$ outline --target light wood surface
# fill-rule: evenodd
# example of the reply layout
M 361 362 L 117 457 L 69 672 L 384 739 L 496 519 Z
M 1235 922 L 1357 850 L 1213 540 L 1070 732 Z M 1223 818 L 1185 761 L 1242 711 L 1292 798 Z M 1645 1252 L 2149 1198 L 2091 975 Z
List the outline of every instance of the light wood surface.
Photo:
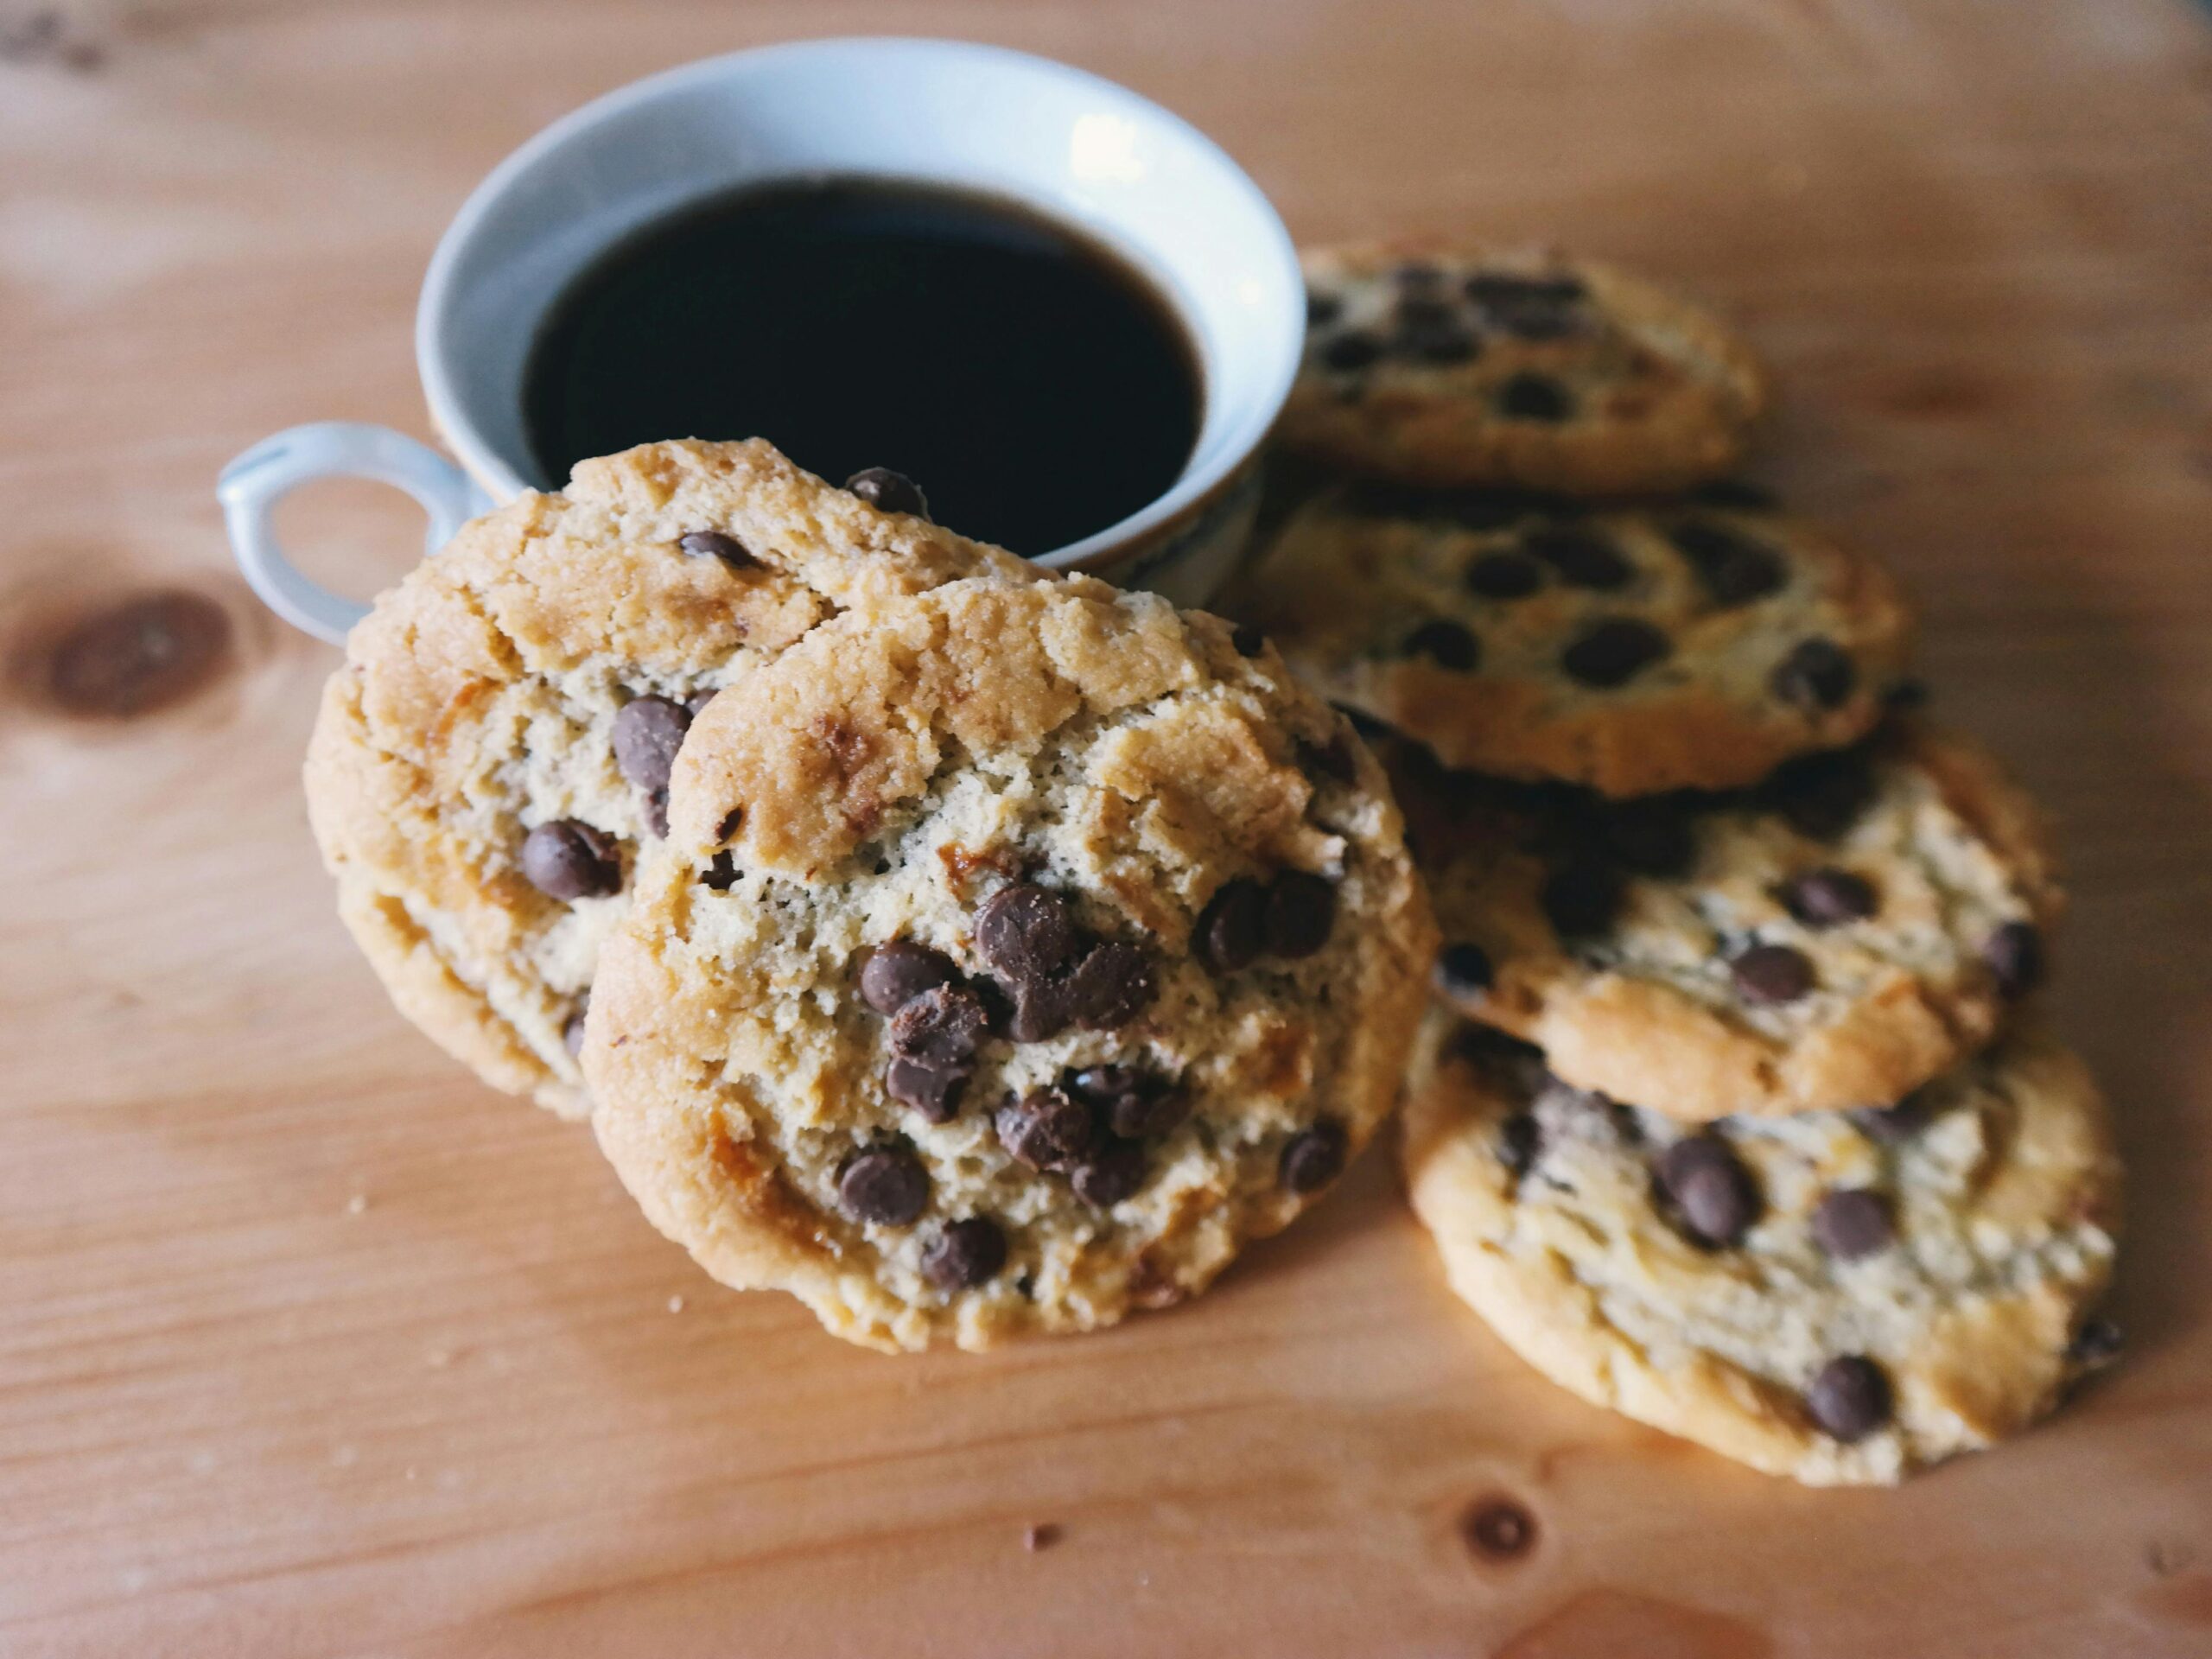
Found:
M 2177 1654 L 2212 1651 L 2212 28 L 2179 0 L 1440 0 L 880 3 L 180 0 L 63 7 L 55 27 L 0 0 L 0 1653 L 10 1655 L 1380 1654 L 1561 1656 Z M 304 825 L 296 774 L 318 683 L 336 658 L 257 613 L 229 566 L 210 486 L 228 455 L 277 426 L 330 416 L 425 429 L 409 346 L 413 294 L 435 236 L 474 179 L 536 127 L 601 90 L 681 59 L 799 34 L 893 30 L 984 37 L 1060 55 L 1124 80 L 1197 119 L 1250 168 L 1303 238 L 1423 227 L 1560 239 L 1654 269 L 1733 308 L 1784 372 L 1788 398 L 1763 470 L 1904 569 L 1925 599 L 1940 702 L 2012 760 L 2058 816 L 2078 891 L 2056 1004 L 2120 1103 L 2134 1182 L 2120 1311 L 2134 1344 L 2126 1368 L 2044 1431 L 1894 1493 L 1807 1493 L 1606 1418 L 1538 1382 L 1452 1301 L 1381 1158 L 1196 1306 L 1081 1342 L 896 1362 L 838 1345 L 791 1301 L 718 1293 L 635 1216 L 582 1132 L 476 1087 L 397 1019 L 342 935 Z M 410 509 L 365 488 L 302 501 L 291 525 L 363 593 L 404 569 L 419 542 Z M 1462 1517 L 1498 1497 L 1534 1517 L 1534 1544 L 1502 1560 L 1469 1546 Z M 86 620 L 167 591 L 110 654 Z

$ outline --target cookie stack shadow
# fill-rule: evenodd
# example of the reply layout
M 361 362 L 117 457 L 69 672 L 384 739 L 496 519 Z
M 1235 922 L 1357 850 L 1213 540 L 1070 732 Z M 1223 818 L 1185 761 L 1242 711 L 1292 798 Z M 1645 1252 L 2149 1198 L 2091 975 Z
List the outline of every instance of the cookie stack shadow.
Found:
M 2099 1093 L 2037 1007 L 2062 898 L 2037 813 L 1983 753 L 1929 718 L 1910 665 L 1910 604 L 1887 569 L 1734 478 L 1766 393 L 1752 353 L 1715 320 L 1618 272 L 1566 258 L 1399 245 L 1311 255 L 1308 363 L 1281 434 L 1295 493 L 1219 608 L 1269 636 L 1291 664 L 1357 721 L 1391 774 L 1444 939 L 1410 1075 L 1403 1149 L 1409 1192 L 1459 1293 L 1525 1360 L 1578 1395 L 1763 1469 L 1815 1484 L 1885 1482 L 2022 1429 L 2117 1351 L 2117 1332 L 2094 1314 L 2115 1253 L 2120 1177 Z

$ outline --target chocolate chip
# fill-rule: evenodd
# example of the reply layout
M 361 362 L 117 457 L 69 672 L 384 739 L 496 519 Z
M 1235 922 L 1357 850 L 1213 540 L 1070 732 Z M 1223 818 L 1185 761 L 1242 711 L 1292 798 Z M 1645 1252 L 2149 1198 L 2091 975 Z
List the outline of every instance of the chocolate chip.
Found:
M 1514 374 L 1500 385 L 1496 397 L 1498 412 L 1510 418 L 1550 423 L 1563 423 L 1573 415 L 1573 397 L 1563 385 L 1548 376 L 1525 372 Z
M 1095 945 L 1082 959 L 1063 985 L 1054 988 L 1069 1019 L 1087 1030 L 1111 1030 L 1127 1024 L 1150 1005 L 1158 988 L 1148 957 L 1135 946 L 1116 942 Z
M 1562 671 L 1578 683 L 1595 689 L 1615 689 L 1669 654 L 1671 647 L 1666 636 L 1649 624 L 1636 619 L 1611 619 L 1597 623 L 1565 648 L 1560 658 Z
M 1180 1091 L 1126 1065 L 1105 1065 L 1078 1070 L 1065 1080 L 1068 1091 L 1100 1110 L 1114 1135 L 1128 1141 L 1164 1134 L 1179 1125 L 1188 1114 L 1189 1101 Z
M 1826 638 L 1801 641 L 1776 667 L 1770 678 L 1770 688 L 1778 699 L 1808 711 L 1839 709 L 1850 696 L 1857 683 L 1857 669 L 1849 655 Z
M 1525 1177 L 1539 1160 L 1541 1152 L 1541 1125 L 1534 1112 L 1523 1109 L 1507 1116 L 1498 1126 L 1497 1155 L 1502 1166 L 1516 1179 Z
M 1159 1084 L 1139 1093 L 1120 1095 L 1105 1107 L 1109 1128 L 1117 1135 L 1128 1140 L 1154 1139 L 1172 1132 L 1189 1116 L 1192 1104 L 1188 1096 L 1178 1088 Z
M 888 468 L 874 467 L 857 472 L 846 480 L 844 489 L 882 512 L 901 513 L 925 518 L 930 515 L 925 493 L 911 478 Z
M 1424 364 L 1442 367 L 1471 361 L 1479 354 L 1480 344 L 1477 337 L 1463 330 L 1440 330 L 1400 335 L 1396 346 L 1401 354 Z
M 1487 309 L 1537 306 L 1557 308 L 1573 305 L 1586 297 L 1586 286 L 1580 277 L 1567 273 L 1537 276 L 1492 271 L 1477 271 L 1465 281 L 1464 290 L 1469 298 Z
M 1065 1080 L 1068 1090 L 1080 1099 L 1102 1107 L 1124 1096 L 1136 1094 L 1146 1087 L 1145 1076 L 1132 1065 L 1106 1065 L 1079 1069 Z
M 1830 867 L 1803 873 L 1789 879 L 1777 888 L 1776 896 L 1794 918 L 1805 926 L 1823 930 L 1872 917 L 1878 907 L 1878 898 L 1871 883 L 1852 872 Z
M 931 1184 L 925 1170 L 914 1154 L 900 1148 L 881 1147 L 861 1153 L 849 1160 L 839 1176 L 838 1191 L 841 1207 L 855 1220 L 890 1226 L 906 1226 L 919 1216 L 928 1201 Z
M 927 1122 L 937 1125 L 950 1122 L 957 1114 L 960 1096 L 973 1071 L 967 1064 L 944 1065 L 893 1057 L 885 1073 L 886 1091 L 894 1099 L 913 1109 Z
M 738 875 L 733 855 L 727 849 L 714 854 L 708 868 L 698 878 L 701 884 L 715 892 L 726 892 L 736 882 Z
M 541 892 L 556 899 L 569 900 L 610 894 L 620 889 L 622 874 L 613 839 L 580 820 L 564 819 L 537 826 L 529 832 L 522 847 L 520 862 L 524 876 Z
M 1306 294 L 1306 325 L 1309 330 L 1327 326 L 1338 319 L 1344 308 L 1342 296 L 1319 292 L 1308 288 Z
M 1783 764 L 1758 788 L 1758 798 L 1803 835 L 1816 840 L 1834 840 L 1853 826 L 1872 802 L 1878 788 L 1871 767 L 1859 752 L 1847 751 L 1802 756 Z
M 1713 1249 L 1737 1245 L 1759 1217 L 1764 1205 L 1753 1178 L 1729 1145 L 1715 1135 L 1701 1134 L 1678 1140 L 1662 1154 L 1657 1169 L 1661 1188 L 1692 1240 Z
M 1028 1044 L 1048 1041 L 1062 1034 L 1073 1021 L 1073 1014 L 1065 998 L 1065 982 L 1039 982 L 1020 988 L 1002 1027 L 1004 1034 L 1016 1043 Z
M 1238 624 L 1232 628 L 1231 641 L 1233 647 L 1240 656 L 1249 658 L 1257 658 L 1266 647 L 1266 639 L 1264 633 L 1257 628 L 1245 624 Z
M 684 552 L 694 555 L 715 556 L 734 568 L 744 568 L 759 563 L 736 537 L 721 531 L 709 530 L 690 532 L 680 538 L 678 544 Z
M 1731 959 L 1728 965 L 1734 988 L 1744 1001 L 1753 1006 L 1780 1006 L 1800 1000 L 1814 988 L 1815 976 L 1811 963 L 1802 952 L 1785 945 L 1761 944 L 1744 950 Z
M 1531 560 L 1510 552 L 1493 552 L 1478 558 L 1468 566 L 1462 578 L 1466 588 L 1478 597 L 1497 600 L 1509 600 L 1524 597 L 1536 590 L 1542 582 L 1541 569 Z
M 1107 1209 L 1135 1195 L 1143 1185 L 1148 1172 L 1144 1150 L 1135 1142 L 1124 1141 L 1111 1145 L 1073 1167 L 1068 1175 L 1077 1196 L 1094 1207 Z
M 2031 922 L 2015 921 L 2001 925 L 1988 936 L 1982 945 L 1981 957 L 1994 977 L 1999 994 L 2009 1000 L 2024 996 L 2041 982 L 2044 969 L 2044 954 L 2041 933 Z
M 1479 353 L 1480 342 L 1449 302 L 1408 297 L 1399 302 L 1396 328 L 1391 345 L 1396 354 L 1416 361 L 1441 365 L 1470 361 Z
M 641 696 L 624 705 L 613 722 L 612 746 L 618 770 L 627 781 L 647 792 L 666 790 L 673 764 L 692 717 L 682 705 L 658 696 Z
M 1784 584 L 1787 572 L 1781 557 L 1771 549 L 1721 524 L 1694 519 L 1674 524 L 1667 533 L 1688 561 L 1715 605 L 1731 609 L 1770 594 Z
M 1493 982 L 1493 968 L 1488 954 L 1478 945 L 1466 941 L 1446 944 L 1438 955 L 1433 971 L 1433 982 L 1439 993 L 1447 998 L 1473 998 L 1488 990 Z
M 1899 1145 L 1919 1135 L 1932 1120 L 1935 1114 L 1925 1091 L 1917 1091 L 1887 1108 L 1862 1109 L 1851 1114 L 1854 1122 L 1869 1138 L 1885 1146 Z
M 1695 826 L 1688 812 L 1671 801 L 1652 800 L 1627 803 L 1605 814 L 1599 834 L 1608 856 L 1634 874 L 1656 879 L 1673 879 L 1687 874 L 1695 861 L 1697 845 Z
M 1809 1224 L 1814 1240 L 1826 1255 L 1840 1261 L 1855 1261 L 1883 1251 L 1894 1241 L 1895 1230 L 1890 1204 L 1879 1192 L 1866 1189 L 1837 1189 L 1827 1192 L 1815 1207 Z
M 1383 343 L 1372 334 L 1355 331 L 1339 335 L 1327 342 L 1321 349 L 1320 360 L 1327 369 L 1339 372 L 1355 372 L 1370 366 L 1381 359 L 1384 352 Z
M 1396 302 L 1394 315 L 1401 328 L 1434 329 L 1457 326 L 1459 314 L 1454 303 L 1449 300 L 1417 293 L 1409 293 L 1401 296 Z
M 957 1066 L 973 1058 L 988 1023 L 984 1006 L 974 991 L 958 984 L 942 983 L 906 999 L 890 1020 L 887 1036 L 893 1052 L 897 1057 L 936 1067 Z
M 1529 527 L 1519 538 L 1522 551 L 1551 567 L 1568 586 L 1600 592 L 1617 589 L 1631 581 L 1635 569 L 1611 539 L 1591 529 L 1573 524 L 1543 524 Z
M 684 700 L 684 708 L 693 720 L 696 719 L 718 694 L 718 689 L 709 688 L 695 692 Z
M 1041 1171 L 1060 1170 L 1083 1160 L 1090 1151 L 1096 1140 L 1095 1113 L 1090 1104 L 1077 1101 L 1058 1088 L 1033 1090 L 1028 1095 L 1002 1103 L 995 1115 L 995 1128 L 1001 1144 L 1013 1158 L 1030 1168 Z
M 587 991 L 580 999 L 576 1007 L 564 1024 L 563 1031 L 563 1046 L 571 1058 L 578 1058 L 585 1040 L 589 996 Z
M 1459 671 L 1471 671 L 1479 662 L 1479 642 L 1465 627 L 1447 620 L 1434 619 L 1422 624 L 1406 637 L 1401 650 L 1407 657 L 1426 657 L 1445 669 Z
M 1586 938 L 1608 931 L 1617 917 L 1624 893 L 1624 885 L 1618 872 L 1607 864 L 1579 860 L 1562 866 L 1548 878 L 1541 895 L 1541 905 L 1555 932 L 1563 939 Z
M 1443 280 L 1443 270 L 1436 264 L 1427 261 L 1415 260 L 1401 263 L 1392 271 L 1392 279 L 1401 289 L 1421 292 L 1433 289 L 1440 285 Z
M 648 832 L 657 839 L 665 839 L 669 832 L 667 790 L 664 788 L 645 792 L 640 798 L 640 817 Z
M 1001 889 L 984 902 L 976 913 L 974 931 L 977 951 L 995 973 L 1014 984 L 1018 995 L 1025 982 L 1044 979 L 1065 968 L 1075 956 L 1082 942 L 1066 902 L 1057 893 L 1032 885 L 1018 884 Z
M 1278 876 L 1268 890 L 1263 917 L 1263 932 L 1268 954 L 1288 960 L 1303 959 L 1324 947 L 1332 931 L 1337 899 L 1335 886 L 1320 875 L 1291 870 Z
M 1469 298 L 1475 302 L 1487 327 L 1525 340 L 1550 340 L 1585 331 L 1592 320 L 1578 307 L 1584 292 L 1577 278 L 1525 278 L 1483 272 L 1470 279 L 1465 287 Z
M 1300 1195 L 1311 1194 L 1335 1179 L 1344 1168 L 1348 1151 L 1348 1138 L 1343 1125 L 1331 1119 L 1321 1119 L 1290 1138 L 1283 1148 L 1279 1168 L 1280 1183 L 1289 1192 Z
M 1213 896 L 1198 919 L 1195 936 L 1199 954 L 1216 974 L 1226 975 L 1241 971 L 1256 960 L 1265 944 L 1266 892 L 1256 881 L 1239 877 L 1224 885 Z
M 1005 1268 L 1008 1247 L 1003 1230 L 987 1217 L 972 1217 L 949 1224 L 925 1247 L 918 1263 L 924 1276 L 935 1287 L 945 1292 L 972 1288 L 990 1281 Z
M 1860 1440 L 1885 1424 L 1892 1414 L 1891 1389 L 1886 1375 L 1872 1360 L 1855 1355 L 1837 1357 L 1827 1362 L 1812 1381 L 1805 1396 L 1808 1412 L 1816 1426 L 1834 1440 L 1847 1444 Z
M 862 999 L 879 1014 L 893 1014 L 909 1000 L 937 987 L 956 982 L 961 977 L 957 964 L 945 954 L 906 939 L 890 941 L 870 953 L 858 977 Z
M 2125 1347 L 2125 1333 L 2120 1325 L 2107 1318 L 2094 1317 L 2084 1321 L 2070 1340 L 2066 1357 L 2074 1364 L 2083 1369 L 2096 1369 L 2108 1364 L 2119 1357 Z

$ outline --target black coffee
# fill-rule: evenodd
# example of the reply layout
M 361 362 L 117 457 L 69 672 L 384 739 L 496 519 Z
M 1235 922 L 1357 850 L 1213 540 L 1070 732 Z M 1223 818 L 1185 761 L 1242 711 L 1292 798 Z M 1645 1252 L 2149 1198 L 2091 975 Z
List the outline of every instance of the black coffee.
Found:
M 899 183 L 836 180 L 753 190 L 718 199 L 648 226 L 582 271 L 552 308 L 533 346 L 524 389 L 528 436 L 548 487 L 558 486 L 576 461 L 664 437 L 767 438 L 800 464 L 836 483 L 868 467 L 890 467 L 917 480 L 938 523 L 1028 555 L 1041 554 L 1106 527 L 1161 495 L 1184 468 L 1198 429 L 1202 386 L 1184 327 L 1154 288 L 1118 256 L 1065 226 L 995 198 Z

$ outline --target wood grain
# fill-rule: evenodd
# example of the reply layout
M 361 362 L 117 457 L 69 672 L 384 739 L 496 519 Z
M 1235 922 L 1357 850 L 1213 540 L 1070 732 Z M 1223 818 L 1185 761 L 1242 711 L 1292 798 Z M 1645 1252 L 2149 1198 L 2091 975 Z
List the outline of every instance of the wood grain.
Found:
M 2138 1655 L 2212 1649 L 2212 31 L 2182 0 L 1367 0 L 679 3 L 576 0 L 82 4 L 41 27 L 20 0 L 0 0 L 0 849 L 9 876 L 0 1014 L 0 1653 L 30 1655 L 1224 1654 Z M 601 90 L 683 58 L 799 34 L 888 29 L 994 38 L 1120 77 L 1198 120 L 1251 168 L 1303 238 L 1421 227 L 1559 239 L 1654 269 L 1732 307 L 1783 369 L 1789 394 L 1764 470 L 1905 570 L 1924 597 L 1941 702 L 2012 760 L 2057 814 L 2079 891 L 2056 1003 L 2120 1102 L 2135 1176 L 2120 1312 L 2135 1342 L 2127 1366 L 2044 1431 L 1891 1494 L 1802 1492 L 1600 1415 L 1536 1382 L 1452 1301 L 1380 1159 L 1197 1306 L 1086 1341 L 899 1363 L 841 1347 L 785 1300 L 716 1293 L 637 1218 L 582 1134 L 472 1085 L 392 1015 L 340 932 L 304 828 L 296 771 L 327 652 L 260 616 L 230 570 L 210 487 L 223 460 L 276 426 L 328 416 L 424 428 L 409 347 L 412 296 L 435 234 L 475 177 L 540 124 Z M 411 515 L 378 495 L 331 491 L 302 511 L 323 564 L 367 592 L 413 556 Z M 1463 1521 L 1502 1499 L 1534 1522 L 1519 1554 L 1471 1545 Z M 185 597 L 181 637 L 111 613 L 163 592 Z

